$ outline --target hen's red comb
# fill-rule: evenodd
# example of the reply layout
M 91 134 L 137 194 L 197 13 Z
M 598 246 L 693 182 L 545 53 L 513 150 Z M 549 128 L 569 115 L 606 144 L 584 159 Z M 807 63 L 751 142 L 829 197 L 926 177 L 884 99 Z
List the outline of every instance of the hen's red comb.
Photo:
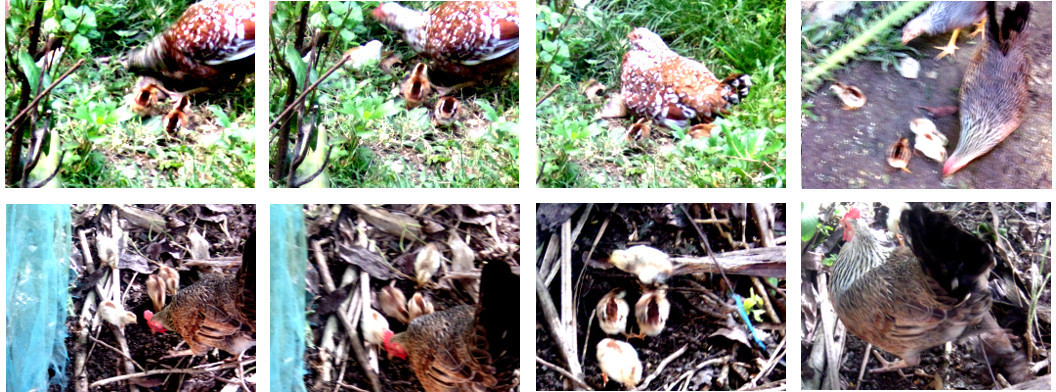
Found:
M 845 214 L 844 219 L 860 219 L 861 215 L 860 211 L 857 207 L 852 207 L 852 209 Z

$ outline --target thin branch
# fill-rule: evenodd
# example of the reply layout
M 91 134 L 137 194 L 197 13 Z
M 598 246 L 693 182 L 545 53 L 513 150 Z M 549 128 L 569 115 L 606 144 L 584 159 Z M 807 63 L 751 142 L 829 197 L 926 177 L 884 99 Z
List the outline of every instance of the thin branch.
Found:
M 646 390 L 649 385 L 663 370 L 668 364 L 682 355 L 688 350 L 688 344 L 683 346 L 678 350 L 667 357 L 660 362 L 655 370 L 636 388 L 633 390 L 638 391 Z
M 537 363 L 545 367 L 547 367 L 557 372 L 565 377 L 585 390 L 590 391 L 595 390 L 583 381 L 577 378 L 568 371 L 556 365 L 546 361 L 542 359 L 537 356 L 536 359 Z
M 256 358 L 243 362 L 232 362 L 215 368 L 205 369 L 160 369 L 131 374 L 121 375 L 97 381 L 91 384 L 90 387 L 96 387 L 128 379 L 144 377 L 148 377 L 156 375 L 169 374 L 200 374 L 213 372 L 219 370 L 232 369 L 240 365 L 255 363 Z
M 77 69 L 85 63 L 85 59 L 80 59 L 75 64 L 32 100 L 28 106 L 21 111 L 12 119 L 7 123 L 9 124 L 5 129 L 5 133 L 10 132 L 13 125 L 22 119 L 37 103 L 51 92 L 51 90 Z

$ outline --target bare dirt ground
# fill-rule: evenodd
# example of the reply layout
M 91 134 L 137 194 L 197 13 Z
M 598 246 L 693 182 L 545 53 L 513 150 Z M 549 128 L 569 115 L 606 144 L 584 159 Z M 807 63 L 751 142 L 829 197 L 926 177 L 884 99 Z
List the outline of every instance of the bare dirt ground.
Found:
M 862 109 L 851 111 L 843 110 L 838 99 L 829 89 L 833 82 L 827 82 L 803 100 L 814 106 L 808 110 L 818 117 L 803 116 L 802 134 L 803 188 L 1051 188 L 1052 54 L 1052 3 L 1034 1 L 1029 24 L 1028 50 L 1032 63 L 1029 85 L 1030 101 L 1023 124 L 994 149 L 950 177 L 941 177 L 942 164 L 918 154 L 911 159 L 908 173 L 889 168 L 885 159 L 887 148 L 902 136 L 913 138 L 908 126 L 911 119 L 928 116 L 919 106 L 955 106 L 959 104 L 958 94 L 966 67 L 981 41 L 981 35 L 971 39 L 959 38 L 956 56 L 935 60 L 939 50 L 932 47 L 946 44 L 951 34 L 917 38 L 908 45 L 920 51 L 921 72 L 918 80 L 905 79 L 893 67 L 884 72 L 877 62 L 857 61 L 831 75 L 834 80 L 861 88 L 869 100 Z M 959 140 L 960 122 L 959 114 L 933 120 L 938 128 L 949 139 L 948 151 L 952 152 Z M 1001 11 L 1006 3 L 1000 3 L 997 8 Z

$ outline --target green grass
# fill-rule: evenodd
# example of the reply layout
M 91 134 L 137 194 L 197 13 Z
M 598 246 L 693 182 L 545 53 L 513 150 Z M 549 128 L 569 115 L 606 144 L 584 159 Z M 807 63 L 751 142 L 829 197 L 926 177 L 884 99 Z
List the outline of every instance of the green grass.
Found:
M 33 81 L 27 95 L 34 97 L 43 89 L 36 84 L 42 74 L 45 87 L 82 58 L 85 63 L 51 92 L 50 98 L 37 107 L 51 116 L 41 117 L 25 131 L 23 162 L 32 130 L 46 128 L 58 136 L 65 154 L 60 173 L 61 185 L 67 187 L 254 187 L 253 78 L 248 78 L 236 92 L 194 96 L 189 112 L 193 128 L 183 130 L 179 139 L 167 140 L 159 116 L 141 117 L 130 112 L 124 99 L 131 93 L 136 77 L 126 72 L 121 62 L 128 52 L 148 43 L 153 37 L 175 21 L 192 1 L 186 0 L 90 2 L 75 6 L 78 2 L 13 0 L 5 32 L 8 53 L 14 58 L 8 61 L 8 68 L 5 111 L 9 121 L 16 115 L 23 88 L 12 68 L 17 67 Z M 51 35 L 64 39 L 66 50 L 56 65 L 45 70 L 37 66 L 28 52 L 29 36 L 27 31 L 33 20 L 32 8 L 44 6 L 42 40 Z M 164 100 L 159 105 L 165 112 L 173 103 Z M 12 139 L 8 134 L 4 152 L 10 151 Z
M 537 109 L 537 140 L 539 147 L 539 187 L 785 187 L 785 85 L 784 2 L 755 0 L 681 1 L 600 0 L 578 9 L 570 2 L 548 2 L 538 6 L 537 22 L 539 98 L 556 85 L 561 85 Z M 711 138 L 698 140 L 687 138 L 683 130 L 654 129 L 652 139 L 637 147 L 626 141 L 625 129 L 633 120 L 600 121 L 601 102 L 591 103 L 582 94 L 581 84 L 593 78 L 604 85 L 608 93 L 619 92 L 620 61 L 628 48 L 625 35 L 641 25 L 659 34 L 675 52 L 702 62 L 721 78 L 733 72 L 749 73 L 753 83 L 752 92 L 730 115 L 717 121 L 718 127 Z
M 333 38 L 315 67 L 304 71 L 303 85 L 314 81 L 337 61 L 345 49 L 357 47 L 376 39 L 383 43 L 383 51 L 392 51 L 404 60 L 388 74 L 375 63 L 358 70 L 340 69 L 321 83 L 316 92 L 308 95 L 307 101 L 319 108 L 318 129 L 326 132 L 328 144 L 332 150 L 324 182 L 327 187 L 416 187 L 425 188 L 448 187 L 515 187 L 519 185 L 518 167 L 519 145 L 517 130 L 519 87 L 515 75 L 507 78 L 501 85 L 465 89 L 453 94 L 462 104 L 463 117 L 451 128 L 434 127 L 430 118 L 433 97 L 422 107 L 407 110 L 398 89 L 399 83 L 416 63 L 423 60 L 404 43 L 400 34 L 385 29 L 369 14 L 380 2 L 319 2 L 310 4 L 308 37 L 318 31 L 330 32 Z M 272 122 L 282 110 L 287 94 L 287 77 L 278 63 L 283 62 L 296 69 L 304 63 L 294 49 L 294 26 L 303 2 L 279 2 L 271 23 L 273 42 L 270 93 Z M 278 137 L 272 137 L 270 155 L 275 166 Z M 436 5 L 428 3 L 409 3 L 412 8 L 425 9 Z M 273 177 L 272 186 L 286 186 L 285 181 L 277 182 Z M 291 136 L 290 151 L 294 149 L 296 132 Z

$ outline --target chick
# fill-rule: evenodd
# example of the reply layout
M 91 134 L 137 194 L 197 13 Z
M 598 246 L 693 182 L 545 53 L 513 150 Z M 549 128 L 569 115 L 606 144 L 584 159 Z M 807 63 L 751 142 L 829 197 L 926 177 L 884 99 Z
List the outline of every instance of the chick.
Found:
M 431 280 L 438 270 L 441 262 L 441 255 L 437 245 L 434 243 L 427 243 L 417 254 L 414 264 L 415 275 L 419 285 L 423 285 Z
M 629 306 L 625 299 L 626 291 L 619 289 L 615 289 L 604 295 L 597 305 L 596 310 L 600 328 L 607 334 L 612 335 L 625 332 L 627 320 L 629 313 Z
M 421 105 L 431 91 L 432 87 L 428 77 L 428 66 L 423 63 L 418 63 L 414 68 L 410 76 L 401 83 L 401 93 L 405 100 L 405 104 L 408 109 L 416 108 Z
M 448 96 L 440 99 L 435 107 L 434 116 L 435 125 L 440 126 L 448 126 L 456 120 L 460 104 L 456 98 Z
M 160 276 L 153 274 L 148 276 L 146 284 L 147 292 L 154 306 L 154 311 L 156 312 L 161 310 L 165 303 L 166 297 L 166 290 L 164 281 Z
M 627 139 L 632 142 L 642 142 L 640 141 L 648 140 L 651 132 L 651 121 L 646 118 L 641 118 L 629 127 L 627 133 Z
M 673 272 L 673 265 L 668 255 L 657 249 L 643 245 L 639 245 L 623 250 L 614 250 L 611 255 L 609 261 L 612 265 L 626 272 L 636 275 L 643 285 L 664 284 Z
M 407 307 L 407 301 L 403 292 L 395 287 L 395 281 L 391 281 L 390 285 L 384 287 L 378 295 L 378 301 L 382 312 L 387 316 L 391 317 L 404 324 L 409 323 L 410 319 Z
M 420 293 L 415 293 L 408 302 L 407 306 L 409 315 L 409 319 L 413 321 L 417 317 L 433 313 L 434 311 L 434 307 L 432 303 Z
M 630 344 L 609 338 L 605 338 L 600 341 L 597 346 L 596 355 L 599 365 L 603 373 L 603 380 L 607 384 L 610 377 L 614 380 L 622 384 L 629 389 L 633 389 L 640 381 L 642 376 L 643 368 L 636 351 Z
M 171 136 L 175 136 L 179 129 L 187 126 L 188 121 L 188 117 L 185 112 L 189 105 L 189 97 L 185 95 L 179 98 L 174 105 L 171 111 L 163 118 L 162 123 L 167 133 Z
M 386 334 L 390 338 L 394 334 L 389 328 L 388 322 L 381 313 L 371 308 L 367 307 L 362 317 L 360 325 L 364 340 L 369 343 L 380 346 L 386 341 Z
M 694 139 L 708 138 L 711 136 L 712 132 L 716 126 L 713 124 L 706 124 L 702 123 L 691 126 L 687 131 L 687 135 Z
M 861 108 L 866 102 L 866 95 L 858 88 L 837 82 L 829 88 L 834 91 L 843 104 L 843 110 L 855 110 Z
M 379 62 L 381 59 L 381 53 L 382 43 L 377 40 L 373 40 L 364 45 L 346 50 L 344 54 L 348 59 L 343 65 L 348 69 L 360 69 L 373 62 Z
M 927 119 L 923 118 L 918 118 L 911 121 L 910 126 L 911 131 L 916 135 L 914 142 L 914 148 L 929 158 L 938 162 L 942 162 L 946 160 L 947 154 L 946 148 L 947 142 L 946 137 L 938 131 L 934 123 Z
M 176 269 L 162 265 L 158 271 L 158 275 L 164 283 L 164 288 L 169 295 L 174 295 L 178 292 L 180 277 L 178 272 Z
M 908 138 L 902 137 L 888 148 L 887 153 L 887 163 L 893 168 L 902 170 L 908 173 L 912 173 L 908 168 L 908 163 L 911 157 L 911 150 L 909 146 Z
M 656 336 L 660 334 L 664 328 L 669 315 L 671 306 L 666 297 L 666 290 L 660 289 L 661 290 L 648 291 L 644 293 L 637 302 L 635 306 L 635 315 L 639 328 L 640 334 L 647 336 Z
M 141 116 L 151 115 L 154 106 L 158 101 L 161 91 L 158 85 L 152 82 L 148 82 L 140 83 L 138 82 L 134 93 L 128 97 L 128 101 L 131 111 Z
M 127 311 L 119 304 L 112 301 L 105 301 L 100 306 L 99 311 L 102 318 L 111 324 L 121 328 L 130 323 L 135 323 L 137 319 L 134 313 Z
M 118 239 L 100 233 L 96 237 L 97 252 L 100 259 L 103 263 L 111 268 L 117 268 L 118 263 L 120 256 Z

